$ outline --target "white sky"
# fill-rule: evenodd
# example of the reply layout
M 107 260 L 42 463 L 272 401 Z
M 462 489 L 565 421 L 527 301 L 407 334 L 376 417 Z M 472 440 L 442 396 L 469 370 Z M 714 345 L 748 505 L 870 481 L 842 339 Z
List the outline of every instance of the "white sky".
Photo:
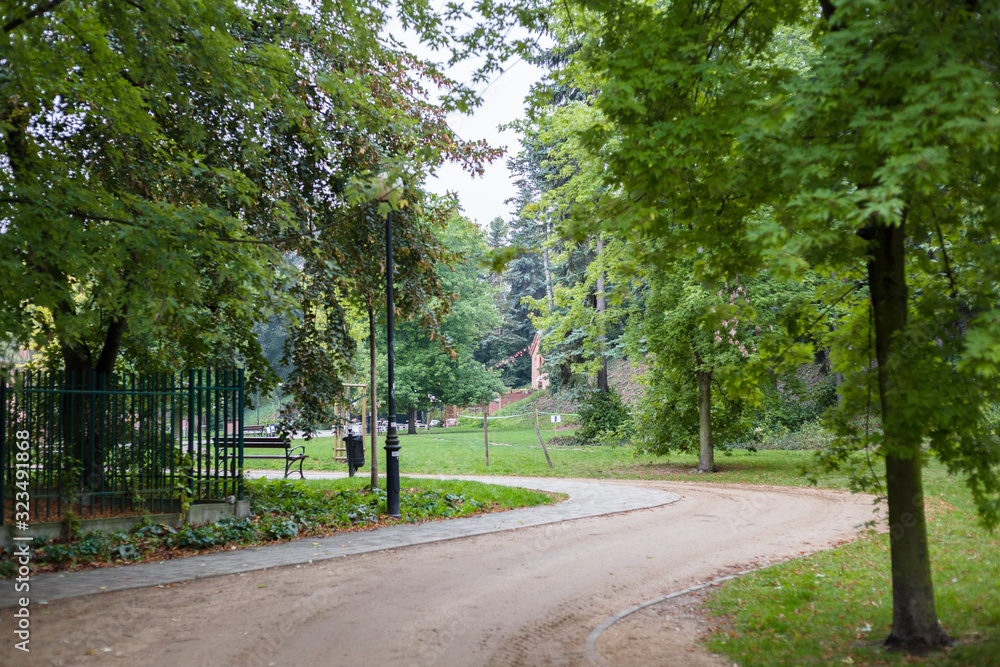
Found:
M 518 154 L 520 147 L 517 133 L 510 130 L 500 133 L 498 126 L 524 117 L 524 101 L 532 85 L 544 76 L 544 70 L 518 59 L 504 64 L 505 70 L 494 73 L 489 83 L 474 86 L 484 102 L 470 115 L 456 113 L 448 116 L 448 124 L 463 141 L 475 141 L 483 138 L 490 146 L 507 148 L 505 154 L 485 169 L 484 176 L 474 178 L 456 165 L 446 165 L 438 170 L 436 178 L 428 179 L 427 188 L 434 193 L 456 192 L 465 215 L 483 227 L 499 215 L 509 222 L 514 212 L 504 201 L 516 195 L 516 190 L 507 167 L 507 159 Z M 390 27 L 392 34 L 402 39 L 412 53 L 420 57 L 439 62 L 447 59 L 448 52 L 433 52 L 425 46 L 411 33 L 403 29 L 395 20 Z M 471 84 L 472 70 L 483 63 L 465 61 L 443 71 L 446 75 L 460 83 Z M 523 38 L 527 33 L 519 27 L 508 32 L 509 39 Z M 471 30 L 476 26 L 472 20 L 461 20 L 464 27 Z
M 498 77 L 494 77 L 488 87 L 481 87 L 483 103 L 472 115 L 453 114 L 448 117 L 449 126 L 465 141 L 484 139 L 493 147 L 506 147 L 506 155 L 486 167 L 484 176 L 474 178 L 456 165 L 447 165 L 438 171 L 438 177 L 428 181 L 427 187 L 435 193 L 457 192 L 465 215 L 483 227 L 498 215 L 509 223 L 515 211 L 504 202 L 517 194 L 513 180 L 507 168 L 507 160 L 518 153 L 520 148 L 517 134 L 511 130 L 500 133 L 497 126 L 524 117 L 524 100 L 532 85 L 544 75 L 544 70 L 519 60 Z

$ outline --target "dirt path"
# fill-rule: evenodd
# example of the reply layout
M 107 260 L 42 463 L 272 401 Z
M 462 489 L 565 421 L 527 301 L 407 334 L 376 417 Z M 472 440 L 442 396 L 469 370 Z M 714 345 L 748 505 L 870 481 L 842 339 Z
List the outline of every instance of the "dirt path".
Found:
M 0 664 L 242 665 L 587 665 L 584 648 L 588 633 L 617 611 L 730 571 L 793 556 L 854 537 L 860 524 L 872 518 L 870 499 L 829 491 L 656 482 L 614 482 L 653 486 L 682 494 L 682 501 L 658 508 L 342 558 L 310 566 L 292 567 L 206 579 L 162 588 L 142 589 L 57 601 L 34 609 L 30 661 L 14 655 L 6 641 L 0 648 Z M 689 601 L 655 606 L 613 625 L 597 642 L 598 658 L 608 665 L 725 665 L 693 644 L 702 623 Z

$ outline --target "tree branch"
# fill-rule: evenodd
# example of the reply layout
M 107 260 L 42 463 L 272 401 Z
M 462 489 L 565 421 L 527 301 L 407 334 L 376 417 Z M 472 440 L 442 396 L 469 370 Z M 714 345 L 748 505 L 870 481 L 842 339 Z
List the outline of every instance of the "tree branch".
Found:
M 39 5 L 33 10 L 23 17 L 13 19 L 3 26 L 3 32 L 6 33 L 10 32 L 29 20 L 48 12 L 64 2 L 66 0 L 49 0 L 49 1 Z
M 935 214 L 934 218 L 935 226 L 943 258 L 945 271 L 951 288 L 951 298 L 957 298 L 957 289 L 954 277 L 951 268 L 949 259 L 940 225 Z
M 806 332 L 810 331 L 837 305 L 858 289 L 862 284 L 855 284 L 825 309 L 805 328 Z M 792 345 L 789 345 L 777 355 L 774 359 L 779 360 L 791 349 Z
M 820 5 L 823 17 L 829 24 L 836 10 L 836 7 L 831 0 L 820 0 Z
M 96 366 L 97 372 L 101 374 L 109 374 L 113 372 L 116 360 L 118 356 L 123 336 L 126 329 L 127 321 L 125 316 L 126 306 L 122 312 L 117 315 L 113 316 L 107 326 L 105 340 L 99 357 Z
M 718 40 L 713 41 L 706 57 L 706 61 L 711 59 L 723 36 L 733 29 L 746 12 L 750 10 L 755 3 L 751 1 L 746 4 L 731 20 L 723 30 L 719 34 Z
M 313 235 L 308 232 L 301 233 L 267 240 L 245 239 L 240 239 L 216 236 L 198 235 L 203 238 L 226 243 L 236 243 L 252 245 L 273 245 L 278 243 L 302 238 Z M 100 222 L 105 222 L 147 230 L 146 226 L 134 221 L 111 217 L 93 215 L 77 209 L 70 209 L 63 212 L 70 216 Z M 29 205 L 34 202 L 20 198 L 12 197 L 0 197 L 0 203 Z

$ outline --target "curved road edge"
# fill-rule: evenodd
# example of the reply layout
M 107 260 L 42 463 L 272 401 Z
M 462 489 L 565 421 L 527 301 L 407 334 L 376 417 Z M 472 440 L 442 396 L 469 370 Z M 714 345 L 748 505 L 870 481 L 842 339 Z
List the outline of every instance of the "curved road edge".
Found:
M 369 531 L 339 533 L 323 538 L 302 538 L 291 542 L 164 561 L 66 573 L 53 573 L 33 576 L 31 582 L 32 599 L 44 602 L 85 595 L 176 583 L 184 581 L 314 562 L 358 554 L 380 551 L 579 519 L 657 507 L 677 502 L 682 496 L 672 492 L 605 481 L 543 478 L 446 476 L 450 478 L 534 489 L 569 495 L 568 500 L 558 503 L 461 518 L 385 526 Z M 4 594 L 0 599 L 0 608 L 13 606 L 17 600 Z

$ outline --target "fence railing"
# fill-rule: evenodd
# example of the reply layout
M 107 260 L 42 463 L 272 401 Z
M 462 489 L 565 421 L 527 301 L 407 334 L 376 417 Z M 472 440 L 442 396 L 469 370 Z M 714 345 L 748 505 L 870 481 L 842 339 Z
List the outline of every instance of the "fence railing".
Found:
M 27 512 L 31 521 L 61 520 L 70 512 L 81 518 L 150 512 L 178 511 L 184 503 L 243 496 L 243 431 L 244 383 L 243 370 L 191 371 L 181 374 L 100 374 L 89 372 L 50 373 L 21 371 L 0 382 L 0 526 Z M 227 440 L 239 442 L 237 448 L 217 446 Z

